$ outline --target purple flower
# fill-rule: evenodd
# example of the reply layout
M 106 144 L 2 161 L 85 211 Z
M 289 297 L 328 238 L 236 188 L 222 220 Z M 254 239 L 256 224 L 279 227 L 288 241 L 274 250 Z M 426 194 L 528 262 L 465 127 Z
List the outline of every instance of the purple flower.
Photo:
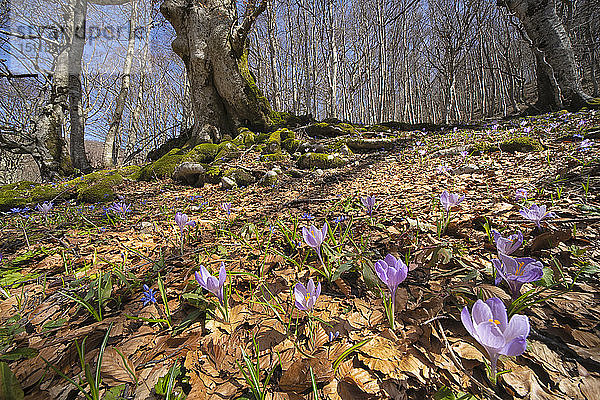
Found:
M 497 286 L 503 278 L 509 286 L 513 299 L 517 299 L 520 295 L 520 291 L 523 284 L 539 280 L 543 275 L 543 265 L 538 261 L 530 257 L 516 258 L 510 257 L 504 254 L 499 254 L 499 259 L 492 259 L 492 262 L 497 272 L 495 283 Z
M 510 255 L 515 251 L 522 245 L 523 241 L 523 235 L 521 231 L 508 237 L 504 237 L 496 230 L 492 230 L 493 237 L 499 254 Z
M 315 287 L 312 277 L 307 283 L 306 287 L 300 282 L 295 285 L 294 289 L 295 305 L 299 310 L 303 311 L 307 311 L 311 310 L 314 306 L 321 292 L 321 285 L 320 283 Z
M 541 223 L 542 219 L 547 218 L 555 218 L 558 216 L 552 212 L 546 211 L 546 205 L 539 206 L 533 203 L 529 209 L 525 208 L 521 209 L 519 212 L 524 218 L 535 222 L 537 227 L 541 229 Z
M 437 174 L 443 174 L 447 173 L 452 169 L 448 166 L 444 165 L 439 165 L 436 170 Z
M 121 219 L 125 219 L 127 213 L 131 212 L 130 205 L 131 204 L 126 204 L 123 202 L 117 202 L 108 207 L 108 211 L 110 211 L 119 215 Z
M 199 285 L 210 292 L 214 294 L 218 298 L 221 305 L 224 305 L 224 286 L 226 278 L 226 272 L 225 265 L 222 261 L 221 264 L 218 279 L 210 274 L 202 264 L 200 267 L 200 273 L 195 272 L 195 278 Z
M 588 139 L 585 139 L 581 141 L 578 147 L 578 150 L 581 151 L 585 151 L 594 146 L 594 142 L 592 140 Z
M 195 222 L 193 221 L 189 221 L 189 219 L 187 215 L 180 212 L 177 212 L 174 218 L 176 223 L 179 227 L 182 234 L 186 226 L 195 226 Z
M 397 259 L 389 253 L 384 260 L 380 260 L 375 263 L 375 271 L 378 276 L 387 286 L 391 295 L 392 303 L 394 302 L 396 290 L 400 283 L 401 283 L 407 278 L 408 269 L 405 263 L 399 259 Z
M 522 200 L 527 200 L 528 196 L 528 192 L 527 190 L 523 188 L 520 188 L 516 190 L 515 194 L 515 198 L 517 201 Z
M 321 230 L 317 229 L 313 224 L 309 228 L 303 227 L 302 229 L 302 233 L 305 243 L 316 251 L 321 263 L 323 262 L 321 255 L 320 248 L 322 244 L 326 237 L 328 230 L 328 226 L 326 221 Z
M 329 332 L 328 335 L 329 341 L 332 341 L 338 338 L 340 334 L 339 331 L 334 332 Z
M 368 215 L 371 216 L 374 209 L 376 201 L 376 199 L 374 195 L 370 195 L 372 196 L 361 197 L 361 202 L 364 207 Z
M 465 196 L 464 194 L 461 198 L 460 194 L 450 194 L 446 189 L 440 196 L 440 201 L 447 213 L 449 213 L 452 207 L 456 206 L 461 203 L 464 200 Z
M 301 215 L 301 219 L 306 220 L 312 220 L 316 217 L 313 216 L 309 213 L 304 213 Z
M 221 203 L 220 208 L 228 215 L 232 214 L 231 213 L 231 203 L 227 202 L 223 202 L 225 203 Z
M 533 128 L 531 127 L 525 127 L 524 129 L 524 133 L 529 134 L 531 132 Z
M 464 150 L 460 152 L 460 155 L 464 158 L 466 158 L 469 154 L 470 153 L 466 150 Z
M 419 149 L 418 152 L 420 156 L 424 156 L 427 152 L 427 150 L 425 149 Z
M 156 303 L 155 294 L 154 290 L 150 288 L 145 284 L 143 286 L 143 294 L 142 296 L 143 306 L 145 306 L 150 303 Z
M 46 218 L 47 218 L 48 214 L 51 210 L 53 207 L 53 202 L 45 202 L 41 204 L 38 204 L 36 207 L 39 212 Z
M 583 139 L 584 137 L 584 135 L 579 133 L 575 134 L 574 133 L 573 137 L 579 139 Z
M 491 373 L 492 379 L 495 383 L 497 362 L 499 355 L 516 356 L 523 354 L 527 347 L 526 339 L 529 333 L 530 329 L 528 317 L 523 315 L 513 315 L 508 323 L 506 308 L 502 301 L 496 297 L 492 297 L 484 302 L 480 299 L 473 305 L 472 313 L 469 313 L 468 307 L 464 307 L 461 314 L 461 319 L 463 324 L 470 335 L 474 338 L 484 347 L 488 354 L 491 364 Z

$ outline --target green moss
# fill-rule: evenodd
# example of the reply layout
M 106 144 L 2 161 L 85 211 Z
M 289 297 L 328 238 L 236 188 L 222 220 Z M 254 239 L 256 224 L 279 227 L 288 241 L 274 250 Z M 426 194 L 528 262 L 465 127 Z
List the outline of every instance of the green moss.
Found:
M 338 127 L 344 131 L 348 134 L 356 134 L 358 133 L 358 129 L 354 126 L 350 124 L 346 123 L 340 123 L 336 125 Z M 365 130 L 364 128 L 361 129 Z
M 388 127 L 381 125 L 373 125 L 362 129 L 366 129 L 364 130 L 371 132 L 386 132 L 390 130 Z
M 217 155 L 220 149 L 219 145 L 210 143 L 204 143 L 196 146 L 183 157 L 182 162 L 209 163 L 213 161 Z
M 297 164 L 299 168 L 304 169 L 309 169 L 316 168 L 325 169 L 341 167 L 345 164 L 344 160 L 340 157 L 328 154 L 322 153 L 306 153 L 301 156 L 298 160 Z
M 213 165 L 206 168 L 205 177 L 206 182 L 214 184 L 218 184 L 220 181 L 223 174 L 223 171 L 221 167 L 217 165 Z
M 286 158 L 284 154 L 280 152 L 276 152 L 278 153 L 264 154 L 260 156 L 260 161 L 265 162 L 273 162 L 285 160 L 285 158 Z
M 325 136 L 332 137 L 344 135 L 354 135 L 358 134 L 359 130 L 366 130 L 363 128 L 358 128 L 353 125 L 346 123 L 329 124 L 325 122 L 321 122 L 310 125 L 306 129 L 308 134 L 312 136 L 318 135 L 319 136 Z
M 184 156 L 182 150 L 176 148 L 154 162 L 143 167 L 140 171 L 138 180 L 149 181 L 156 179 L 162 179 L 170 177 L 173 173 L 176 167 L 182 160 Z
M 255 178 L 251 174 L 244 170 L 239 168 L 230 168 L 225 172 L 223 176 L 228 177 L 234 180 L 238 185 L 243 187 L 251 185 L 255 182 Z
M 223 142 L 217 146 L 219 146 L 219 150 L 214 160 L 216 162 L 221 162 L 237 158 L 241 155 L 241 151 L 238 148 L 234 143 L 229 141 L 230 142 Z
M 234 140 L 233 141 L 234 145 L 248 147 L 254 144 L 256 140 L 256 134 L 255 134 L 247 128 L 243 127 L 238 129 L 238 134 Z
M 260 133 L 256 136 L 256 140 L 255 143 L 263 143 L 267 141 L 269 139 L 270 135 L 269 133 Z
M 249 101 L 248 105 L 251 109 L 252 114 L 260 116 L 259 120 L 250 121 L 252 126 L 266 127 L 265 124 L 269 125 L 273 123 L 271 117 L 273 111 L 269 102 L 256 84 L 255 80 L 250 72 L 248 64 L 248 50 L 245 49 L 238 61 L 238 67 L 241 74 L 245 81 L 245 85 L 243 90 Z
M 285 140 L 282 143 L 281 147 L 291 154 L 292 154 L 297 151 L 299 147 L 301 142 L 298 140 L 293 138 L 289 138 Z
M 263 151 L 267 153 L 279 153 L 281 150 L 282 132 L 286 134 L 287 129 L 283 128 L 284 129 L 277 130 L 271 133 L 266 143 L 265 149 Z
M 93 177 L 88 177 L 87 183 L 78 187 L 77 192 L 78 193 L 77 197 L 78 201 L 88 202 L 86 203 L 107 202 L 115 200 L 115 194 L 113 188 L 123 183 L 123 177 L 115 171 L 111 171 L 111 173 L 103 176 L 99 174 Z
M 59 197 L 67 197 L 69 193 L 64 193 L 64 196 L 61 196 L 61 187 L 57 185 L 55 187 L 48 184 L 41 185 L 30 181 L 24 181 L 0 187 L 0 211 L 6 211 L 11 209 L 11 208 L 37 204 L 45 201 L 49 201 Z
M 129 166 L 123 167 L 118 170 L 119 174 L 123 177 L 135 179 L 136 178 L 131 178 L 134 176 L 138 174 L 141 169 L 141 167 L 136 165 L 133 165 Z

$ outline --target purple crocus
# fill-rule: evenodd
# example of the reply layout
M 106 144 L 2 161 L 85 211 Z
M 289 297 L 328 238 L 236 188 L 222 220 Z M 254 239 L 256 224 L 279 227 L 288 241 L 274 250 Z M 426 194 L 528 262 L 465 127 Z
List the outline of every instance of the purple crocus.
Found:
M 114 213 L 118 214 L 121 219 L 125 219 L 127 213 L 131 212 L 130 208 L 130 204 L 127 204 L 123 202 L 116 202 L 109 207 L 108 210 Z
M 177 212 L 174 218 L 176 223 L 179 227 L 182 234 L 186 226 L 195 226 L 195 222 L 194 221 L 190 221 L 187 215 L 180 212 Z
M 585 151 L 594 146 L 594 141 L 593 141 L 589 139 L 585 139 L 581 141 L 578 147 L 578 150 L 581 151 Z
M 533 203 L 529 209 L 525 208 L 521 209 L 519 212 L 524 218 L 530 220 L 534 222 L 538 228 L 541 228 L 541 223 L 542 219 L 547 218 L 555 218 L 558 216 L 552 212 L 547 211 L 545 205 L 539 206 Z
M 312 278 L 310 278 L 306 286 L 299 282 L 295 285 L 294 289 L 295 305 L 299 310 L 303 311 L 307 311 L 312 310 L 321 292 L 321 282 L 316 287 Z
M 469 154 L 470 153 L 466 150 L 464 150 L 460 152 L 460 154 L 462 158 L 466 158 Z
M 447 191 L 447 190 L 444 190 L 440 196 L 440 201 L 447 213 L 449 213 L 451 209 L 459 204 L 464 200 L 465 196 L 465 195 L 460 196 L 460 194 L 452 194 Z
M 142 296 L 143 306 L 149 305 L 147 304 L 151 303 L 156 303 L 157 301 L 155 297 L 155 293 L 153 289 L 149 288 L 145 283 L 143 286 L 143 294 Z
M 326 237 L 328 230 L 328 226 L 326 221 L 321 230 L 317 229 L 313 224 L 309 228 L 303 227 L 302 229 L 302 233 L 305 243 L 316 251 L 320 261 L 323 263 L 320 248 L 322 244 Z
M 473 305 L 472 313 L 469 313 L 468 307 L 464 307 L 461 314 L 461 319 L 463 324 L 470 335 L 474 338 L 484 347 L 488 354 L 491 364 L 491 379 L 495 383 L 497 367 L 497 361 L 500 355 L 513 356 L 517 356 L 523 354 L 526 349 L 527 344 L 526 339 L 530 331 L 530 327 L 528 317 L 523 315 L 513 315 L 509 322 L 507 316 L 506 308 L 502 301 L 496 297 L 492 297 L 484 302 L 480 299 Z
M 399 259 L 396 259 L 393 255 L 389 254 L 382 260 L 380 260 L 375 263 L 375 271 L 378 276 L 387 286 L 390 292 L 392 300 L 394 299 L 397 288 L 407 277 L 408 269 L 405 263 Z
M 449 166 L 445 165 L 439 165 L 436 169 L 437 174 L 445 174 L 452 170 L 451 169 Z
M 195 278 L 199 285 L 210 292 L 214 294 L 218 298 L 221 305 L 224 305 L 225 298 L 224 297 L 224 286 L 226 278 L 227 273 L 226 272 L 225 265 L 222 261 L 221 263 L 218 280 L 215 276 L 212 276 L 202 264 L 200 267 L 200 273 L 195 272 Z
M 220 208 L 228 215 L 232 214 L 231 213 L 231 203 L 227 202 L 223 202 L 225 203 L 221 203 Z
M 492 233 L 497 250 L 499 254 L 509 255 L 513 253 L 522 245 L 523 241 L 523 235 L 521 231 L 519 231 L 515 234 L 511 235 L 507 237 L 503 237 L 497 230 L 492 230 Z
M 53 206 L 53 202 L 45 202 L 41 204 L 38 204 L 36 207 L 39 212 L 43 215 L 46 220 L 48 216 L 48 213 L 52 210 Z
M 369 216 L 372 216 L 372 213 L 374 209 L 376 201 L 376 199 L 374 195 L 369 195 L 371 196 L 361 197 L 361 200 L 360 198 L 362 204 L 365 208 L 366 211 Z
M 496 277 L 495 284 L 498 285 L 503 278 L 507 283 L 510 289 L 513 300 L 517 299 L 520 295 L 521 288 L 523 284 L 539 280 L 543 275 L 543 266 L 541 262 L 529 257 L 518 258 L 514 258 L 503 254 L 499 254 L 499 259 L 491 259 L 496 271 Z
M 527 190 L 523 188 L 520 188 L 516 190 L 515 194 L 515 198 L 517 201 L 522 200 L 527 200 L 528 196 L 528 192 Z

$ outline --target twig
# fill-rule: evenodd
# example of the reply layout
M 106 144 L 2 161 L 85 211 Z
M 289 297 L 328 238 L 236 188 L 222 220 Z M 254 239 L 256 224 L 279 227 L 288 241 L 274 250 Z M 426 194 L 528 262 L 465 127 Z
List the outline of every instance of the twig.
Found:
M 287 206 L 297 204 L 309 203 L 316 202 L 325 202 L 338 200 L 340 198 L 306 198 L 304 199 L 296 199 L 288 201 L 285 205 Z
M 445 345 L 448 350 L 452 360 L 456 367 L 464 374 L 477 386 L 490 397 L 496 400 L 503 400 L 496 395 L 493 391 L 483 384 L 481 383 L 468 373 L 456 357 L 451 347 L 450 346 L 444 331 L 438 319 L 437 324 L 438 328 L 443 338 Z

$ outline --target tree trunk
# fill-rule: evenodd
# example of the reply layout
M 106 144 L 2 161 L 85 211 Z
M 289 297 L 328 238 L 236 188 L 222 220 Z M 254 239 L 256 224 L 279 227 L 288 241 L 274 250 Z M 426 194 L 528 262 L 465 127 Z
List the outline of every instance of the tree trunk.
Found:
M 581 78 L 570 40 L 564 27 L 556 12 L 554 0 L 498 0 L 499 5 L 508 7 L 520 20 L 533 44 L 537 63 L 537 74 L 538 100 L 536 106 L 541 112 L 565 107 L 572 110 L 576 110 L 588 104 L 592 97 L 584 92 L 581 83 Z
M 190 0 L 165 0 L 161 6 L 161 12 L 174 28 L 177 35 L 171 46 L 184 62 L 191 86 L 191 95 L 195 118 L 193 133 L 195 140 L 219 142 L 223 134 L 233 134 L 236 127 L 243 124 L 260 129 L 267 128 L 272 122 L 270 104 L 258 88 L 248 68 L 247 35 L 256 18 L 266 8 L 266 0 L 262 0 L 258 7 L 254 1 L 249 1 L 242 23 L 236 26 L 237 16 L 235 2 L 226 0 L 208 0 L 201 2 Z
M 130 87 L 130 78 L 133 60 L 135 41 L 135 32 L 136 10 L 137 2 L 132 0 L 132 7 L 128 38 L 128 46 L 123 69 L 123 73 L 120 91 L 117 97 L 115 108 L 112 120 L 109 126 L 109 129 L 105 138 L 103 149 L 103 163 L 104 167 L 112 167 L 116 165 L 118 160 L 119 147 L 118 134 L 127 97 Z

